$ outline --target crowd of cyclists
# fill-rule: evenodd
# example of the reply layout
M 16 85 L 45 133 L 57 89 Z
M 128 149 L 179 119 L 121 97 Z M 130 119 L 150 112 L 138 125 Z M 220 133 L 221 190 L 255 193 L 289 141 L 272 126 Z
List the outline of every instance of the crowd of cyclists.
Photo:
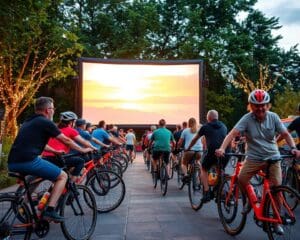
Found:
M 281 155 L 276 143 L 281 139 L 285 140 L 295 158 L 300 158 L 300 151 L 296 146 L 289 132 L 295 130 L 300 137 L 300 118 L 298 118 L 286 129 L 277 114 L 270 111 L 270 95 L 264 90 L 257 89 L 249 94 L 248 102 L 250 111 L 242 117 L 229 133 L 224 123 L 219 120 L 219 113 L 214 109 L 207 111 L 207 123 L 200 125 L 193 116 L 181 125 L 177 125 L 173 134 L 167 127 L 165 119 L 160 119 L 157 126 L 153 125 L 143 136 L 141 141 L 145 160 L 154 175 L 159 175 L 160 159 L 165 163 L 167 171 L 167 181 L 172 175 L 172 171 L 180 169 L 181 181 L 187 185 L 192 180 L 188 173 L 188 166 L 193 158 L 199 170 L 199 180 L 203 187 L 202 203 L 209 202 L 212 198 L 209 189 L 208 173 L 213 166 L 221 162 L 222 167 L 226 166 L 229 160 L 226 154 L 232 151 L 231 145 L 239 138 L 244 140 L 245 161 L 238 177 L 238 183 L 244 195 L 248 194 L 245 190 L 250 183 L 251 178 L 271 162 L 269 179 L 274 186 L 280 185 L 282 181 L 280 159 Z M 133 130 L 129 129 L 127 133 L 113 125 L 107 127 L 104 120 L 100 121 L 96 128 L 84 119 L 78 119 L 77 115 L 70 111 L 60 113 L 60 119 L 57 125 L 52 121 L 55 110 L 53 98 L 41 97 L 34 102 L 35 114 L 23 123 L 11 148 L 8 158 L 8 167 L 9 171 L 27 175 L 37 176 L 52 181 L 53 185 L 50 197 L 46 209 L 43 213 L 43 218 L 57 222 L 63 222 L 64 218 L 55 209 L 58 200 L 62 193 L 67 181 L 68 175 L 62 170 L 63 164 L 71 170 L 71 178 L 75 185 L 76 180 L 82 173 L 86 162 L 90 160 L 89 155 L 80 155 L 80 153 L 93 153 L 93 158 L 101 159 L 101 152 L 110 148 L 111 144 L 118 146 L 126 145 L 126 149 L 131 163 L 134 158 L 136 137 Z M 279 235 L 284 235 L 282 224 L 274 224 L 274 231 Z M 67 159 L 62 163 L 57 156 L 74 152 L 74 156 Z M 243 204 L 246 212 L 250 207 L 248 201 Z M 179 162 L 178 154 L 183 152 L 182 157 Z

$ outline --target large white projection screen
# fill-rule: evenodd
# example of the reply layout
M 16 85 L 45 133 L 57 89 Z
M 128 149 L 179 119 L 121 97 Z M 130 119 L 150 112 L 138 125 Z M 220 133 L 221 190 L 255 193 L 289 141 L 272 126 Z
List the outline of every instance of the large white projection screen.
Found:
M 199 103 L 200 86 L 199 73 L 200 69 L 199 64 L 129 64 L 104 63 L 82 62 L 82 117 L 88 121 L 97 124 L 100 120 L 104 120 L 109 124 L 152 124 L 157 123 L 159 119 L 164 118 L 168 124 L 179 124 L 191 117 L 195 117 L 199 121 Z

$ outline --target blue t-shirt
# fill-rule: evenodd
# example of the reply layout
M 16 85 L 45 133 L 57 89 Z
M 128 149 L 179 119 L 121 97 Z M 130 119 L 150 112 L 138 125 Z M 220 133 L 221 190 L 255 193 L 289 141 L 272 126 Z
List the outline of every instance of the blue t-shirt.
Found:
M 78 132 L 80 136 L 86 140 L 91 142 L 92 138 L 92 135 L 90 134 L 86 131 L 80 128 L 76 128 L 76 129 Z
M 99 128 L 95 129 L 92 133 L 92 137 L 93 137 L 105 144 L 108 142 L 109 145 L 110 141 L 110 139 L 109 141 L 110 135 L 102 128 Z M 94 142 L 92 142 L 93 145 L 98 148 L 101 149 L 101 146 L 99 145 Z
M 52 136 L 54 138 L 58 136 L 61 132 L 55 124 L 51 121 L 42 115 L 35 114 L 24 122 L 21 127 L 15 140 L 11 148 L 8 158 L 8 163 L 17 163 L 33 161 L 37 156 L 41 155 L 41 154 L 49 140 Z
M 184 149 L 187 149 L 192 140 L 197 134 L 197 133 L 198 132 L 192 133 L 190 128 L 185 128 L 182 132 L 182 133 L 180 138 L 184 140 L 185 140 Z M 202 141 L 201 143 L 201 138 L 199 138 L 196 143 L 195 143 L 191 149 L 191 150 L 195 151 L 199 151 L 203 150 Z

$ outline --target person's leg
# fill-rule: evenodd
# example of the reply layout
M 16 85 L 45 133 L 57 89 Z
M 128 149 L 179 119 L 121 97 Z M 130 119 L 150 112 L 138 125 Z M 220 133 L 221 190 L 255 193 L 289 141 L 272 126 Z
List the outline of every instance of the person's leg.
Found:
M 157 172 L 157 166 L 160 155 L 161 154 L 157 151 L 153 151 L 152 157 L 152 161 L 153 171 L 156 172 Z
M 260 161 L 246 160 L 245 160 L 238 176 L 238 183 L 242 191 L 242 192 L 246 194 L 246 192 L 245 190 L 247 185 L 249 184 L 250 180 L 257 172 L 265 167 L 265 162 Z
M 185 176 L 187 176 L 187 167 L 189 156 L 188 152 L 184 152 L 182 160 L 181 168 L 182 170 L 182 174 Z
M 64 189 L 67 179 L 67 174 L 55 165 L 39 157 L 38 157 L 33 160 L 34 161 L 17 164 L 15 169 L 10 169 L 11 171 L 15 171 L 27 175 L 31 175 L 43 178 L 52 181 L 54 184 L 47 204 L 47 208 L 43 214 L 50 219 L 56 221 L 63 221 L 63 217 L 59 216 L 54 210 L 58 200 L 62 193 Z
M 163 161 L 165 162 L 166 166 L 166 168 L 168 176 L 169 178 L 171 175 L 171 170 L 169 162 L 170 158 L 170 152 L 166 152 L 168 151 L 162 153 Z
M 74 181 L 75 182 L 77 178 L 80 174 L 82 169 L 83 169 L 85 161 L 84 158 L 74 156 L 66 159 L 66 164 L 68 168 L 73 167 L 72 171 L 70 171 L 72 175 L 72 181 Z
M 204 192 L 208 192 L 209 191 L 208 178 L 208 170 L 213 166 L 215 162 L 214 163 L 214 158 L 208 155 L 206 155 L 203 159 L 201 166 L 201 175 L 200 177 L 204 188 Z

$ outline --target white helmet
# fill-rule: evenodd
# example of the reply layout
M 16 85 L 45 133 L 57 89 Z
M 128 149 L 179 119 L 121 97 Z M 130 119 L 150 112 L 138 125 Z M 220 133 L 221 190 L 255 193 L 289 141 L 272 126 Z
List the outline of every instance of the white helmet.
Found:
M 74 112 L 70 111 L 68 111 L 60 113 L 60 120 L 65 121 L 72 121 L 77 119 L 78 118 L 76 114 Z
M 257 89 L 253 91 L 249 94 L 248 101 L 249 103 L 256 104 L 265 104 L 270 102 L 270 98 L 269 94 L 265 91 L 260 89 Z

